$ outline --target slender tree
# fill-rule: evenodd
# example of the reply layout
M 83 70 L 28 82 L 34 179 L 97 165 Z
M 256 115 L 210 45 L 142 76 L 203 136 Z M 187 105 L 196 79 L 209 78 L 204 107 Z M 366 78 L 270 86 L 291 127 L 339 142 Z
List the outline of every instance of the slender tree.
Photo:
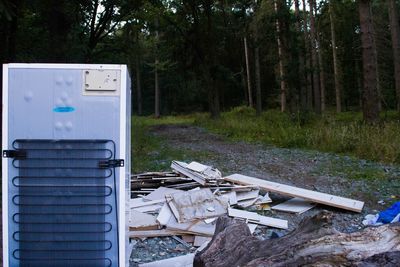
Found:
M 284 59 L 285 59 L 283 43 L 282 42 L 282 35 L 280 18 L 277 0 L 275 0 L 274 5 L 276 16 L 277 16 L 275 24 L 276 24 L 277 42 L 278 49 L 279 63 L 280 84 L 280 88 L 281 92 L 280 91 L 281 101 L 281 111 L 284 112 L 286 111 L 286 92 L 287 94 L 286 77 Z M 279 7 L 281 7 L 281 1 Z
M 398 9 L 395 0 L 388 0 L 388 10 L 390 21 L 391 36 L 393 53 L 394 71 L 395 85 L 397 104 L 397 111 L 400 112 L 400 30 L 398 13 Z
M 305 53 L 306 79 L 306 84 L 307 104 L 307 108 L 310 112 L 311 111 L 313 107 L 313 102 L 312 79 L 310 55 L 311 53 L 310 38 L 308 20 L 309 22 L 306 6 L 306 0 L 302 0 L 303 12 L 303 25 L 304 35 Z
M 142 115 L 142 89 L 141 74 L 140 61 L 140 57 L 138 53 L 135 57 L 135 61 L 136 79 L 136 83 L 137 101 L 137 112 L 139 116 Z
M 311 53 L 313 83 L 314 103 L 314 110 L 317 114 L 321 114 L 321 99 L 320 82 L 318 72 L 317 73 L 318 67 L 318 58 L 317 51 L 316 38 L 315 15 L 315 8 L 314 1 L 316 0 L 309 0 L 310 14 L 310 25 Z
M 245 55 L 247 80 L 248 99 L 248 103 L 250 107 L 254 107 L 253 102 L 252 92 L 251 79 L 250 69 L 249 56 L 249 52 L 247 38 L 245 35 L 244 40 L 244 45 Z
M 257 1 L 254 1 L 255 12 L 254 15 L 253 20 L 251 25 L 254 38 L 254 66 L 255 76 L 256 98 L 256 116 L 260 116 L 262 112 L 262 105 L 261 82 L 261 78 L 260 57 L 260 42 L 259 38 L 260 34 L 259 29 L 260 27 L 258 22 L 260 17 L 259 18 L 259 14 L 263 12 L 260 9 L 260 4 L 257 3 Z
M 259 51 L 260 49 L 258 45 L 256 45 L 254 54 L 255 60 L 255 72 L 256 92 L 256 114 L 259 116 L 261 114 L 262 110 L 262 105 L 261 86 L 261 82 L 260 63 L 260 58 Z
M 154 114 L 156 118 L 160 118 L 160 97 L 159 78 L 158 69 L 159 65 L 158 48 L 159 34 L 158 30 L 159 22 L 157 17 L 155 20 L 155 54 L 154 73 L 154 77 L 155 85 L 154 83 L 155 89 L 155 112 Z
M 371 0 L 359 0 L 359 10 L 361 35 L 363 66 L 363 117 L 366 122 L 371 123 L 376 123 L 379 119 L 379 98 L 377 76 L 376 43 L 375 45 L 373 22 L 372 23 Z
M 335 88 L 336 110 L 339 114 L 341 111 L 341 95 L 342 89 L 341 70 L 339 64 L 337 52 L 336 38 L 335 25 L 333 10 L 333 1 L 335 0 L 330 0 L 329 3 L 330 28 L 331 34 L 331 41 L 333 60 L 334 76 Z
M 307 95 L 305 78 L 305 74 L 304 57 L 302 49 L 299 49 L 298 54 L 298 74 L 300 86 L 300 105 L 302 110 L 305 110 L 307 107 Z M 295 0 L 294 2 L 295 6 L 295 25 L 296 33 L 298 34 L 299 38 L 299 44 L 302 40 L 301 35 L 301 20 L 299 6 L 299 0 Z M 298 46 L 301 47 L 301 45 Z
M 320 35 L 321 30 L 321 26 L 320 23 L 317 23 L 316 37 L 317 49 L 316 54 L 317 52 L 318 58 L 318 65 L 320 86 L 321 104 L 321 112 L 324 112 L 326 108 L 326 97 L 325 78 L 324 67 L 322 53 L 322 45 Z M 317 5 L 315 0 L 314 1 L 314 20 L 317 13 Z

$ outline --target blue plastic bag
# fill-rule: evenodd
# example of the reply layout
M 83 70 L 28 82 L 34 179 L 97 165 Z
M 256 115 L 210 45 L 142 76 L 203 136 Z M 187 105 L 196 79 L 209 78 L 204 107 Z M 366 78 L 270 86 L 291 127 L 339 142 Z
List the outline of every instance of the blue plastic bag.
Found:
M 400 213 L 400 201 L 394 204 L 389 208 L 385 210 L 380 212 L 379 215 L 377 222 L 379 222 L 384 223 L 384 224 L 393 222 L 393 221 Z

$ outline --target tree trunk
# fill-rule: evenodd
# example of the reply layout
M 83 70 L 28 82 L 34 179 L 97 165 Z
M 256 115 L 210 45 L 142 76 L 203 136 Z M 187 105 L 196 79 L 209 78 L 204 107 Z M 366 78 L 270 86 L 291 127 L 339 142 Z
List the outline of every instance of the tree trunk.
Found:
M 158 19 L 155 20 L 155 25 L 156 29 L 155 34 L 156 43 L 155 56 L 154 76 L 155 82 L 155 112 L 154 114 L 156 118 L 159 118 L 160 116 L 160 96 L 159 81 L 158 68 L 159 64 L 158 53 L 157 44 L 159 39 L 158 24 Z
M 305 77 L 305 71 L 303 51 L 302 49 L 299 49 L 298 54 L 298 74 L 300 86 L 300 106 L 303 111 L 307 109 L 307 95 Z M 295 26 L 296 32 L 300 37 L 301 33 L 301 21 L 299 7 L 299 0 L 295 0 L 294 2 L 295 6 L 295 15 L 296 19 Z M 301 42 L 301 38 L 299 38 L 299 47 L 301 47 L 300 42 Z
M 333 6 L 332 1 L 334 0 L 330 0 L 329 5 L 330 24 L 331 36 L 331 41 L 333 58 L 334 76 L 335 87 L 336 105 L 336 110 L 338 114 L 342 111 L 341 104 L 342 81 L 342 78 L 341 73 L 342 75 L 341 69 L 340 69 L 337 55 L 336 38 L 335 27 L 333 11 Z
M 218 219 L 214 236 L 206 248 L 195 256 L 194 267 L 219 267 L 242 266 L 250 267 L 269 266 L 358 266 L 364 263 L 381 263 L 400 262 L 400 224 L 389 224 L 378 227 L 370 227 L 354 233 L 341 233 L 333 228 L 332 213 L 324 211 L 311 218 L 307 218 L 302 221 L 296 230 L 280 238 L 265 240 L 260 240 L 256 237 L 252 236 L 245 222 L 226 217 L 222 217 Z
M 397 111 L 400 112 L 400 30 L 398 13 L 398 9 L 395 0 L 388 0 L 388 10 L 390 21 L 391 34 L 393 54 L 394 68 L 395 85 L 397 104 Z
M 316 33 L 316 40 L 318 49 L 317 50 L 319 70 L 320 83 L 321 103 L 321 112 L 324 112 L 326 108 L 326 95 L 325 80 L 325 76 L 323 64 L 322 51 L 320 36 L 320 26 L 318 23 Z M 317 13 L 317 5 L 315 0 L 314 1 L 314 20 Z
M 277 41 L 278 51 L 279 61 L 280 83 L 280 87 L 281 93 L 280 91 L 281 99 L 281 111 L 284 112 L 286 111 L 286 93 L 287 88 L 285 79 L 286 79 L 285 67 L 284 60 L 284 50 L 282 42 L 282 38 L 281 27 L 280 19 L 281 18 L 277 17 L 276 22 Z M 279 16 L 277 0 L 275 0 L 274 4 L 276 15 Z
M 318 67 L 318 59 L 316 43 L 316 37 L 315 18 L 314 1 L 316 0 L 309 0 L 310 12 L 310 17 L 311 49 L 311 53 L 313 81 L 314 101 L 314 110 L 317 114 L 321 114 L 321 97 L 320 84 L 318 72 L 317 73 Z
M 154 78 L 155 80 L 155 113 L 154 113 L 156 118 L 159 118 L 160 116 L 160 97 L 159 80 L 158 69 L 159 61 L 157 57 L 155 60 Z
M 136 78 L 136 83 L 137 101 L 137 112 L 140 117 L 142 114 L 142 90 L 141 79 L 140 60 L 139 55 L 136 55 L 135 60 Z
M 303 17 L 304 23 L 303 27 L 304 29 L 304 37 L 305 49 L 305 53 L 306 75 L 307 80 L 306 81 L 307 106 L 307 108 L 310 112 L 313 108 L 313 103 L 312 98 L 313 100 L 312 83 L 311 67 L 310 56 L 311 52 L 310 51 L 310 38 L 308 28 L 308 17 L 306 7 L 306 0 L 303 0 L 302 4 L 303 8 L 304 18 Z
M 250 71 L 249 56 L 249 52 L 248 48 L 247 37 L 244 37 L 245 58 L 246 64 L 247 83 L 248 95 L 248 103 L 249 107 L 254 107 L 253 102 L 252 92 L 251 81 Z
M 262 105 L 261 86 L 261 82 L 260 65 L 259 48 L 258 45 L 255 49 L 255 72 L 256 92 L 256 113 L 258 116 L 261 115 L 262 109 Z
M 359 11 L 361 31 L 361 35 L 363 66 L 363 117 L 366 122 L 371 123 L 376 123 L 379 119 L 379 98 L 377 78 L 377 63 L 376 46 L 374 36 L 374 32 L 370 2 L 370 0 L 359 0 Z
M 247 90 L 245 72 L 243 66 L 241 66 L 241 70 L 240 75 L 241 79 L 241 83 L 243 91 L 244 98 L 245 102 L 249 102 L 247 101 L 248 97 L 248 93 Z

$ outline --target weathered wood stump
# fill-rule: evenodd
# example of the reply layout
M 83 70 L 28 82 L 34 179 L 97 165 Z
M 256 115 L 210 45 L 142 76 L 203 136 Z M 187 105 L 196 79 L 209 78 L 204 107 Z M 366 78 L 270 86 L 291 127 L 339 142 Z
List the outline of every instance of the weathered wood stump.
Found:
M 215 235 L 206 248 L 195 256 L 194 267 L 225 267 L 244 266 L 248 267 L 263 266 L 299 266 L 303 265 L 322 266 L 336 266 L 340 265 L 349 266 L 399 266 L 400 258 L 400 224 L 393 224 L 367 228 L 361 231 L 353 233 L 341 233 L 334 229 L 332 222 L 333 214 L 324 211 L 313 217 L 303 220 L 299 227 L 284 237 L 262 241 L 252 235 L 244 222 L 226 217 L 218 218 Z

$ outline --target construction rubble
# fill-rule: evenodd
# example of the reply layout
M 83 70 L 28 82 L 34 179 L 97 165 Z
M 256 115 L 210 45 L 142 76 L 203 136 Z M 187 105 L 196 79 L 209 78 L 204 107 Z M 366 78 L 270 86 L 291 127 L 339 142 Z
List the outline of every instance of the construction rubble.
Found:
M 145 238 L 169 236 L 179 239 L 182 243 L 197 247 L 199 251 L 206 246 L 214 234 L 216 219 L 221 216 L 227 216 L 243 220 L 247 225 L 252 234 L 257 227 L 268 227 L 282 229 L 288 229 L 288 221 L 281 219 L 261 215 L 257 211 L 273 210 L 298 214 L 306 212 L 319 204 L 330 206 L 355 212 L 362 212 L 364 202 L 346 198 L 251 177 L 238 174 L 229 175 L 224 177 L 218 169 L 196 162 L 189 163 L 173 161 L 171 165 L 172 172 L 151 172 L 133 175 L 131 181 L 131 188 L 129 232 L 129 238 Z M 282 203 L 274 205 L 269 193 L 284 195 L 292 198 Z M 151 262 L 139 266 L 153 266 Z M 189 255 L 181 259 L 186 260 L 194 255 Z

